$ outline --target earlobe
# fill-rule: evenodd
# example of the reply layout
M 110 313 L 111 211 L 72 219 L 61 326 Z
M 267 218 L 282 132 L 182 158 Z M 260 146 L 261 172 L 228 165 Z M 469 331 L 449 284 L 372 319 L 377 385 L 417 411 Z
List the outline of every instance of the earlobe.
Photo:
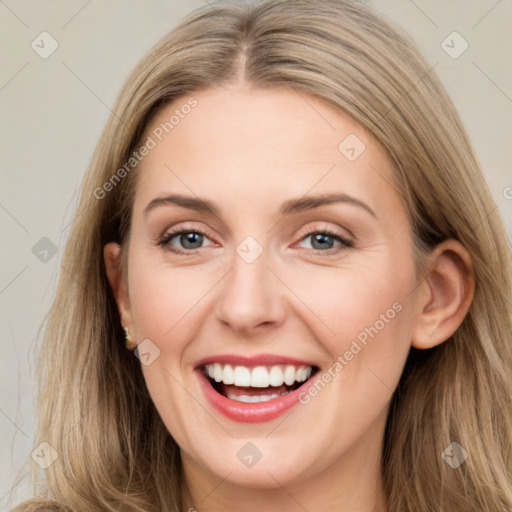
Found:
M 103 254 L 107 276 L 109 282 L 115 298 L 122 325 L 124 328 L 128 328 L 129 332 L 133 333 L 132 326 L 132 321 L 131 310 L 125 276 L 123 275 L 123 271 L 120 259 L 121 251 L 121 247 L 118 243 L 111 242 L 104 246 Z
M 428 258 L 428 273 L 421 286 L 422 290 L 419 315 L 413 333 L 412 344 L 415 348 L 422 349 L 431 348 L 442 343 L 452 336 L 464 319 L 473 300 L 475 284 L 473 267 L 471 257 L 468 252 L 458 241 L 450 239 L 437 246 Z

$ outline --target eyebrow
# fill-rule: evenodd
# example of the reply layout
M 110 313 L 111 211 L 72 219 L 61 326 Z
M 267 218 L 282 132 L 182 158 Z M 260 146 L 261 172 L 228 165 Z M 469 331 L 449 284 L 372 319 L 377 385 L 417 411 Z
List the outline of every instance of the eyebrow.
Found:
M 360 207 L 377 219 L 377 214 L 364 202 L 352 196 L 342 193 L 335 193 L 310 196 L 287 200 L 282 205 L 280 211 L 281 215 L 287 215 L 301 212 L 317 208 L 326 205 L 341 203 L 349 204 Z M 149 212 L 157 207 L 167 205 L 175 205 L 202 213 L 207 213 L 221 218 L 219 210 L 212 202 L 204 199 L 175 194 L 154 198 L 144 209 L 143 215 L 147 216 Z

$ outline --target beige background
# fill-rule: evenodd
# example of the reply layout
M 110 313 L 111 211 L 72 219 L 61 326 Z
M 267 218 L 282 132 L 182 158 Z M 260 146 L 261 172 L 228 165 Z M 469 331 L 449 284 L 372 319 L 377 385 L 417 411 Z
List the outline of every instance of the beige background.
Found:
M 202 0 L 138 0 L 26 1 L 0 0 L 0 225 L 2 245 L 0 271 L 0 328 L 2 348 L 0 362 L 0 510 L 7 508 L 12 489 L 14 501 L 27 494 L 27 477 L 16 486 L 14 476 L 33 451 L 34 420 L 33 340 L 53 297 L 60 266 L 60 256 L 72 218 L 80 182 L 121 85 L 140 57 L 186 13 L 206 2 Z M 512 0 L 373 0 L 373 4 L 409 31 L 439 75 L 453 98 L 469 131 L 497 204 L 512 234 L 512 44 Z M 470 46 L 458 59 L 451 58 L 440 45 L 452 31 L 457 31 Z M 41 58 L 30 46 L 43 30 L 47 32 L 58 42 L 58 49 L 47 59 Z M 48 253 L 46 262 L 40 261 L 33 252 L 44 236 L 56 247 L 56 254 Z M 458 50 L 462 41 L 453 44 Z

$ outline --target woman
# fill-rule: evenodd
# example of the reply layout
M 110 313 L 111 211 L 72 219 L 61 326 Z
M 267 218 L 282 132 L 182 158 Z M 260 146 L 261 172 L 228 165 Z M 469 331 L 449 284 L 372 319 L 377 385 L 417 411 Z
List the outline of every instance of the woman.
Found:
M 49 510 L 112 511 L 308 510 L 452 512 L 512 510 L 510 373 L 511 367 L 511 254 L 503 227 L 458 115 L 435 75 L 406 37 L 361 3 L 347 0 L 293 1 L 268 0 L 244 7 L 228 5 L 199 10 L 158 44 L 129 77 L 102 136 L 83 186 L 81 200 L 63 261 L 64 268 L 42 347 L 39 442 L 53 450 L 46 469 L 47 488 L 15 511 Z

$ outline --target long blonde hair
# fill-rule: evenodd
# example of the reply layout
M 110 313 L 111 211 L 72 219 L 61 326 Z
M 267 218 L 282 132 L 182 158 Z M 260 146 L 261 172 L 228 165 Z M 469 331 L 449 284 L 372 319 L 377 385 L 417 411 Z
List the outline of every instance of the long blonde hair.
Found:
M 63 271 L 41 345 L 39 367 L 38 437 L 35 443 L 49 442 L 59 457 L 45 472 L 45 483 L 36 486 L 36 497 L 16 507 L 14 511 L 70 510 L 83 511 L 180 511 L 182 506 L 180 451 L 156 411 L 147 390 L 138 360 L 124 348 L 123 333 L 103 263 L 102 248 L 108 241 L 127 242 L 137 171 L 136 167 L 99 199 L 94 191 L 102 187 L 128 161 L 150 119 L 165 104 L 198 91 L 241 78 L 258 88 L 285 87 L 320 98 L 349 114 L 378 140 L 393 161 L 398 185 L 408 209 L 417 252 L 422 255 L 442 240 L 455 237 L 467 248 L 473 260 L 476 283 L 475 296 L 466 318 L 453 336 L 439 347 L 422 351 L 412 348 L 392 403 L 386 428 L 382 467 L 389 512 L 493 512 L 512 509 L 512 413 L 511 403 L 512 347 L 512 262 L 507 236 L 461 121 L 442 85 L 406 35 L 361 2 L 345 0 L 271 0 L 243 5 L 223 4 L 198 10 L 168 35 L 141 61 L 125 84 L 102 135 L 83 184 L 81 198 L 63 258 Z M 442 452 L 456 440 L 470 455 L 460 467 L 454 470 L 442 459 Z M 39 477 L 34 463 L 34 481 Z

